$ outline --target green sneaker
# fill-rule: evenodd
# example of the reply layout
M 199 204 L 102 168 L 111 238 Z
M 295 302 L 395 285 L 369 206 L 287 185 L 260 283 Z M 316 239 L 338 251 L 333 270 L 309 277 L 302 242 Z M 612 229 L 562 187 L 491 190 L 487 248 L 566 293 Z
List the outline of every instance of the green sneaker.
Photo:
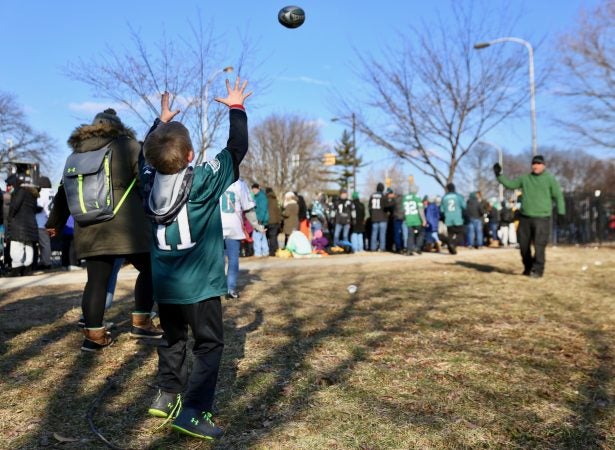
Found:
M 184 407 L 172 423 L 171 428 L 181 433 L 197 438 L 210 440 L 220 438 L 223 434 L 223 430 L 215 425 L 211 419 L 212 415 L 210 412 L 204 412 L 193 408 L 189 408 Z
M 181 407 L 181 394 L 177 393 L 177 394 L 163 391 L 159 389 L 157 394 L 150 406 L 148 412 L 150 415 L 161 418 L 174 418 Z

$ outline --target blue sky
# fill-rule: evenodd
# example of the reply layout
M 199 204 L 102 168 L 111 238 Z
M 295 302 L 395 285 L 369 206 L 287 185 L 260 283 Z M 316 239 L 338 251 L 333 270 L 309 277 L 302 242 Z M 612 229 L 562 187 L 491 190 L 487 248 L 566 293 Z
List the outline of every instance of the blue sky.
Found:
M 80 123 L 91 120 L 94 113 L 108 102 L 95 97 L 88 87 L 67 77 L 63 70 L 68 63 L 104 52 L 106 46 L 118 49 L 126 46 L 130 34 L 128 24 L 139 31 L 146 41 L 155 42 L 163 29 L 170 35 L 181 34 L 187 27 L 187 19 L 200 12 L 205 23 L 214 23 L 216 32 L 228 36 L 230 59 L 234 59 L 234 46 L 238 45 L 237 35 L 242 32 L 258 43 L 257 58 L 267 61 L 259 68 L 260 76 L 271 77 L 271 85 L 265 93 L 254 93 L 254 107 L 249 110 L 252 125 L 273 112 L 301 114 L 319 123 L 324 140 L 332 143 L 340 138 L 344 126 L 330 121 L 335 114 L 331 100 L 332 91 L 350 96 L 360 86 L 351 68 L 357 51 L 375 54 L 394 37 L 394 33 L 420 23 L 433 21 L 438 13 L 446 16 L 450 3 L 446 1 L 399 0 L 374 2 L 307 0 L 298 4 L 306 10 L 306 22 L 300 29 L 288 30 L 277 24 L 277 11 L 288 3 L 270 0 L 198 1 L 165 2 L 161 1 L 47 2 L 25 0 L 21 2 L 0 1 L 2 54 L 3 64 L 0 73 L 0 89 L 14 94 L 27 113 L 30 123 L 35 129 L 47 132 L 56 140 L 61 151 L 51 177 L 54 184 L 58 181 L 68 148 L 65 143 L 70 132 Z M 545 52 L 549 52 L 557 35 L 573 27 L 581 7 L 592 8 L 598 0 L 548 0 L 520 2 L 512 0 L 508 5 L 523 11 L 523 18 L 515 35 L 528 40 L 546 39 L 535 55 L 536 67 L 540 70 Z M 530 146 L 529 112 L 528 118 L 506 122 L 485 138 L 515 152 Z M 546 93 L 537 92 L 539 145 L 556 145 L 569 148 L 549 119 L 553 99 Z M 364 158 L 372 163 L 369 170 L 379 170 L 392 161 L 377 162 L 389 154 L 368 144 L 359 136 L 356 141 Z M 423 193 L 440 193 L 435 183 L 406 167 L 407 175 L 414 174 Z M 127 121 L 140 132 L 144 131 L 139 123 Z M 365 183 L 366 173 L 360 173 L 359 183 Z

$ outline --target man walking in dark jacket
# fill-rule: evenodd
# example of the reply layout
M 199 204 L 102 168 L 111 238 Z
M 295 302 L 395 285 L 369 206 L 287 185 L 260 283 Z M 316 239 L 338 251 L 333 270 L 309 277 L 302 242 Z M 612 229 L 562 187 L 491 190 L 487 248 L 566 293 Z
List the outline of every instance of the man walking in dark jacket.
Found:
M 558 216 L 563 216 L 565 212 L 564 198 L 559 184 L 553 175 L 545 170 L 545 163 L 543 155 L 535 155 L 532 159 L 532 171 L 513 180 L 502 175 L 502 167 L 497 162 L 493 167 L 497 180 L 508 189 L 521 189 L 523 194 L 523 200 L 521 205 L 518 238 L 524 268 L 523 275 L 538 278 L 543 276 L 546 258 L 545 257 L 546 246 L 549 238 L 552 210 L 552 202 L 556 201 Z M 534 243 L 534 255 L 532 255 L 531 247 Z

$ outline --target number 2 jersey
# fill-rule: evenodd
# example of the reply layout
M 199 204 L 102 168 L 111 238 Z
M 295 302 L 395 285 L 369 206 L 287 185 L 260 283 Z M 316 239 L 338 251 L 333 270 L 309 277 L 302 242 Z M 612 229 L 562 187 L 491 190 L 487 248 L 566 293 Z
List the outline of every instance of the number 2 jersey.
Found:
M 229 139 L 226 147 L 214 159 L 194 167 L 192 185 L 186 202 L 181 208 L 173 221 L 165 225 L 152 223 L 152 231 L 151 260 L 154 298 L 158 303 L 177 304 L 189 304 L 225 294 L 227 290 L 224 262 L 224 245 L 219 200 L 227 189 L 238 177 L 238 166 L 247 151 L 248 142 L 247 117 L 243 109 L 233 108 L 229 110 L 230 122 Z M 141 165 L 141 181 L 143 185 L 154 184 L 150 196 L 173 196 L 171 184 L 153 181 L 148 177 L 181 177 L 181 174 L 167 175 L 156 174 L 148 165 Z M 156 192 L 158 186 L 166 186 L 166 192 Z

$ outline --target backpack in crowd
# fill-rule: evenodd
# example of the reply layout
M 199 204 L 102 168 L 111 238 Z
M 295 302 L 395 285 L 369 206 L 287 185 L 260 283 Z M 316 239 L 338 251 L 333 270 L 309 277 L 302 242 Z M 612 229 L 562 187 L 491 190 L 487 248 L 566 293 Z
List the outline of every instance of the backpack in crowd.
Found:
M 81 226 L 85 226 L 110 220 L 115 216 L 136 182 L 135 177 L 117 204 L 114 201 L 111 171 L 112 141 L 101 149 L 87 152 L 73 152 L 67 159 L 63 174 L 63 183 L 69 209 L 75 221 Z

